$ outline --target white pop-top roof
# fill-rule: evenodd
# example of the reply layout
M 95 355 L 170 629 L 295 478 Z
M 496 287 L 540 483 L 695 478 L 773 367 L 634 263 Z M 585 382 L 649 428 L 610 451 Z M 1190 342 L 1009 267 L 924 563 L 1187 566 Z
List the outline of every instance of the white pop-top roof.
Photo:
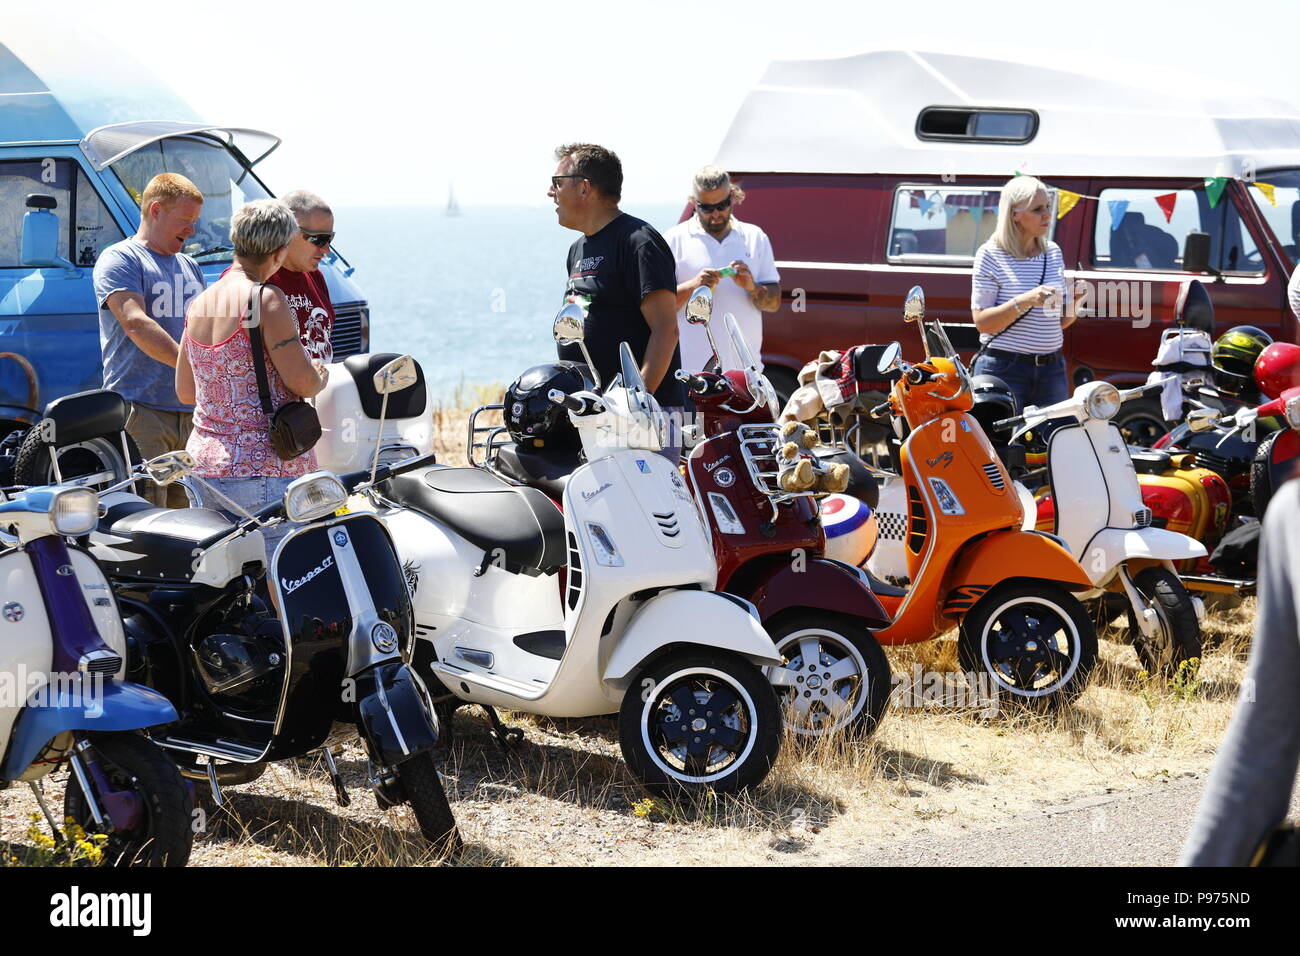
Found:
M 774 61 L 746 97 L 720 148 L 717 164 L 735 172 L 952 174 L 1009 176 L 1017 170 L 1044 176 L 1250 176 L 1252 169 L 1300 166 L 1300 109 L 1281 100 L 1166 78 L 1164 84 L 1136 85 L 1125 70 L 1104 75 L 973 56 L 883 50 L 840 59 Z M 922 108 L 946 106 L 1033 109 L 1041 117 L 1036 137 L 1026 144 L 925 141 L 915 133 Z

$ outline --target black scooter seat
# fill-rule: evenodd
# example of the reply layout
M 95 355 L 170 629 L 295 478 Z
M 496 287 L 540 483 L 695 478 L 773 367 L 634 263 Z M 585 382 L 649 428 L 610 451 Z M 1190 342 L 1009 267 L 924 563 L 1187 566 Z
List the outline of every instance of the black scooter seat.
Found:
M 496 467 L 511 479 L 541 490 L 556 501 L 562 501 L 564 490 L 571 475 L 582 463 L 576 453 L 547 453 L 521 449 L 516 443 L 510 442 L 499 446 L 496 452 Z
M 189 581 L 193 575 L 196 550 L 204 549 L 234 529 L 235 524 L 217 511 L 203 508 L 171 509 L 154 507 L 149 501 L 133 497 L 111 504 L 91 536 L 90 550 L 110 575 L 154 580 Z
M 381 493 L 395 504 L 418 511 L 440 522 L 484 552 L 488 562 L 499 549 L 507 570 L 529 573 L 550 573 L 566 565 L 567 555 L 563 514 L 547 496 L 535 488 L 511 486 L 500 478 L 479 469 L 433 466 L 389 479 L 379 485 Z
M 1127 446 L 1135 469 L 1138 474 L 1159 475 L 1170 468 L 1170 453 L 1161 450 L 1136 446 Z

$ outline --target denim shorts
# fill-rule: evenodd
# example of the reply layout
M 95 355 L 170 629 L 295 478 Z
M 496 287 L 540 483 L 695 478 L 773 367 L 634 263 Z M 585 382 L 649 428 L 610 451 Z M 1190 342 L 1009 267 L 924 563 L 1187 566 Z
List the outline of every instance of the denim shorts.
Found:
M 282 500 L 293 477 L 267 477 L 221 478 L 203 477 L 203 483 L 214 487 L 223 495 L 249 512 L 254 513 L 274 501 Z M 274 555 L 276 546 L 295 526 L 287 522 L 283 522 L 272 527 L 261 528 L 266 548 L 268 569 Z M 225 503 L 213 495 L 202 485 L 198 485 L 201 506 L 223 512 L 236 521 L 244 520 L 243 516 L 231 511 Z

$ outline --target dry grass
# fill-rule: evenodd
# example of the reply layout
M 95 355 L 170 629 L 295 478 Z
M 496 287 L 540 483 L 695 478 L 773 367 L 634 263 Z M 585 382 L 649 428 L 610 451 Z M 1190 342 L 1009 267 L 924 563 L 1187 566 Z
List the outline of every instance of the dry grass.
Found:
M 475 707 L 460 709 L 444 777 L 465 843 L 461 865 L 636 864 L 640 865 L 837 863 L 864 848 L 913 836 L 987 827 L 1018 813 L 1084 796 L 1144 787 L 1154 781 L 1206 771 L 1231 714 L 1253 627 L 1254 600 L 1237 607 L 1214 610 L 1206 626 L 1207 652 L 1194 681 L 1170 682 L 1145 676 L 1120 630 L 1103 629 L 1099 662 L 1090 686 L 1074 706 L 1047 715 L 986 711 L 977 706 L 893 707 L 877 733 L 867 740 L 836 738 L 810 744 L 789 736 L 776 766 L 763 785 L 748 794 L 671 803 L 648 798 L 623 765 L 614 719 L 557 720 L 503 714 L 527 733 L 525 743 L 507 754 L 497 746 Z M 420 838 L 409 809 L 380 812 L 366 788 L 364 752 L 349 745 L 337 759 L 354 801 L 347 809 L 336 806 L 331 785 L 317 761 L 281 762 L 252 784 L 227 789 L 227 808 L 208 806 L 191 865 L 423 865 L 439 863 Z M 500 388 L 465 390 L 435 414 L 441 461 L 463 465 L 467 407 L 499 400 Z M 958 672 L 954 633 L 935 642 L 887 651 L 894 673 Z M 35 802 L 25 787 L 0 792 L 0 838 L 21 843 Z M 62 799 L 62 772 L 46 789 L 56 813 Z

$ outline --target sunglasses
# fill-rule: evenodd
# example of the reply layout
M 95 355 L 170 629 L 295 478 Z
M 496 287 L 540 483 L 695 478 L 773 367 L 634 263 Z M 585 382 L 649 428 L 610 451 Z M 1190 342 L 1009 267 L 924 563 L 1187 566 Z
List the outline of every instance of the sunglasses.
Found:
M 706 213 L 720 211 L 726 209 L 732 205 L 732 199 L 730 196 L 717 203 L 705 203 L 695 199 L 695 205 L 697 209 Z
M 300 230 L 301 234 L 312 244 L 321 248 L 327 248 L 331 245 L 336 233 L 331 231 L 329 232 L 313 232 L 305 230 Z
M 586 177 L 574 174 L 565 174 L 551 177 L 552 188 L 558 190 L 562 185 L 562 181 L 566 179 L 585 179 Z

